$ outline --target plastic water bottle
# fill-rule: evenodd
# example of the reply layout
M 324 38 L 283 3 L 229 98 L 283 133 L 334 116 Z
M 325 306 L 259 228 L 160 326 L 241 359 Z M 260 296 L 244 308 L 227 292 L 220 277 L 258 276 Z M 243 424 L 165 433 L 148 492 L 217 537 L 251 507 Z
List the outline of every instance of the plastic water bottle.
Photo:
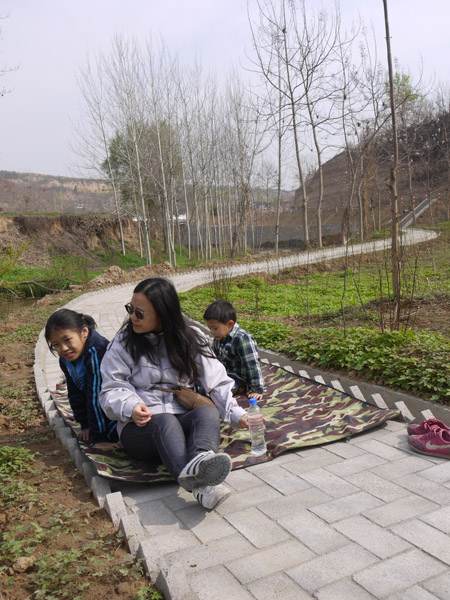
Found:
M 264 434 L 264 423 L 261 409 L 258 407 L 256 398 L 250 398 L 249 401 L 250 406 L 247 412 L 248 418 L 249 430 L 251 438 L 251 452 L 255 455 L 261 455 L 265 453 L 267 449 Z

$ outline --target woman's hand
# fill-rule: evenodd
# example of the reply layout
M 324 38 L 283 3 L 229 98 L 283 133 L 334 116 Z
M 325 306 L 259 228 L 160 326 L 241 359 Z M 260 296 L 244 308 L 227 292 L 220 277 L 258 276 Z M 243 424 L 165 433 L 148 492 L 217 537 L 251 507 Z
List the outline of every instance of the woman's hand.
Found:
M 249 428 L 248 421 L 248 416 L 246 412 L 245 414 L 243 414 L 239 420 L 239 425 L 241 428 L 245 428 L 247 429 Z
M 246 412 L 239 420 L 239 425 L 241 428 L 245 428 L 247 429 L 249 428 L 248 419 L 248 415 Z M 266 423 L 266 419 L 264 416 L 263 419 L 264 424 Z
M 152 414 L 149 410 L 145 404 L 137 404 L 133 409 L 131 417 L 134 423 L 139 427 L 143 427 L 151 420 Z

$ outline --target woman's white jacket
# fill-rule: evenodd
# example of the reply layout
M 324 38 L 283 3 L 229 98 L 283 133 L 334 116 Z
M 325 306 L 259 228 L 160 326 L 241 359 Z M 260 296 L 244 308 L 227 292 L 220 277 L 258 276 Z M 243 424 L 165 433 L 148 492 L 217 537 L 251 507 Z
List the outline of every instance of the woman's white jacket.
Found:
M 119 436 L 125 424 L 130 422 L 133 409 L 137 404 L 145 404 L 153 414 L 166 412 L 175 414 L 187 412 L 177 401 L 173 393 L 160 391 L 152 389 L 155 385 L 173 388 L 180 386 L 193 387 L 186 379 L 180 378 L 177 372 L 172 366 L 167 355 L 164 334 L 149 334 L 149 341 L 154 346 L 155 354 L 159 359 L 157 364 L 150 362 L 148 358 L 142 356 L 136 364 L 124 346 L 123 333 L 119 333 L 110 344 L 103 358 L 101 365 L 102 385 L 100 397 L 101 407 L 109 418 L 117 420 Z M 195 358 L 199 374 L 199 382 L 217 407 L 223 421 L 237 427 L 239 420 L 246 411 L 238 405 L 231 392 L 235 382 L 226 373 L 225 366 L 211 354 L 210 358 L 199 354 Z M 192 327 L 201 335 L 199 328 Z

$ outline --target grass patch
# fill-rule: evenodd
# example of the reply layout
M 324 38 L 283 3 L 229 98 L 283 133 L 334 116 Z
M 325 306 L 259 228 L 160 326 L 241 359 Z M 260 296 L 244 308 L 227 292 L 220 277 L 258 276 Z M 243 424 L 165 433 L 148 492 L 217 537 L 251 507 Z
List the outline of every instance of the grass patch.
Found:
M 121 251 L 111 249 L 104 252 L 99 251 L 95 254 L 103 264 L 107 267 L 115 265 L 119 266 L 123 270 L 127 272 L 130 270 L 146 265 L 146 260 L 145 256 L 141 257 L 139 253 L 126 246 L 126 253 L 124 256 Z

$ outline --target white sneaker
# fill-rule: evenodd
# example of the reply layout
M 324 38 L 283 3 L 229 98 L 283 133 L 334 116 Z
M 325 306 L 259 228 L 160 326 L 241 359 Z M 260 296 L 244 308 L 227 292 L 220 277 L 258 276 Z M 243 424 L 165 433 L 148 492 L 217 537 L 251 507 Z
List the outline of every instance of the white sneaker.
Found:
M 181 472 L 178 478 L 179 485 L 188 491 L 192 491 L 194 487 L 215 486 L 221 483 L 226 477 L 231 469 L 231 459 L 227 454 L 221 453 L 215 453 L 212 451 L 207 451 L 196 455 L 184 468 Z
M 196 499 L 202 507 L 206 509 L 211 510 L 215 507 L 226 498 L 230 495 L 231 491 L 227 487 L 223 485 L 218 485 L 214 486 L 197 487 L 193 490 L 193 494 Z

